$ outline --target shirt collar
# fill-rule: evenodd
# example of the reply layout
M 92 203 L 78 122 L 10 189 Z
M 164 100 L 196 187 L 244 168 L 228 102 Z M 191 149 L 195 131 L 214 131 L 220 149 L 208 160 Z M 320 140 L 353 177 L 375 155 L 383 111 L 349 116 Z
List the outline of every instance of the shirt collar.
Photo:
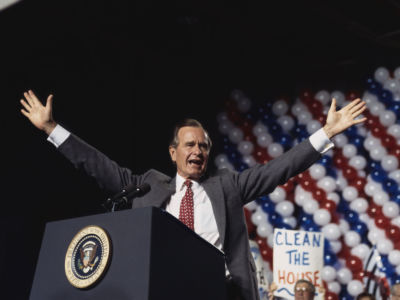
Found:
M 176 176 L 176 192 L 183 190 L 184 186 L 184 183 L 186 179 L 181 176 L 177 173 Z M 200 186 L 199 182 L 192 179 L 191 178 L 192 184 L 192 189 L 195 189 L 199 187 Z

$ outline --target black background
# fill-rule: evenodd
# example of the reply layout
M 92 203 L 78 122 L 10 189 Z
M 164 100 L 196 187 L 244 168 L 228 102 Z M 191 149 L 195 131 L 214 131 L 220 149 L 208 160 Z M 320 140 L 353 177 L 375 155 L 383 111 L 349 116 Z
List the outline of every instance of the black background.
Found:
M 2 293 L 10 299 L 28 299 L 45 222 L 103 212 L 100 204 L 107 196 L 93 181 L 77 171 L 46 142 L 46 136 L 31 125 L 20 112 L 19 100 L 26 89 L 33 89 L 43 101 L 50 92 L 54 94 L 54 116 L 56 120 L 124 166 L 139 174 L 152 167 L 174 176 L 174 169 L 168 157 L 167 147 L 173 123 L 185 117 L 194 117 L 204 123 L 215 143 L 214 155 L 220 152 L 216 119 L 231 91 L 236 88 L 243 90 L 253 101 L 271 101 L 282 95 L 292 99 L 304 88 L 312 90 L 364 90 L 366 77 L 372 75 L 377 67 L 384 66 L 391 70 L 400 65 L 400 4 L 393 0 L 367 1 L 361 4 L 353 1 L 226 1 L 217 0 L 137 1 L 74 1 L 25 0 L 0 12 L 0 90 L 2 150 L 0 262 Z

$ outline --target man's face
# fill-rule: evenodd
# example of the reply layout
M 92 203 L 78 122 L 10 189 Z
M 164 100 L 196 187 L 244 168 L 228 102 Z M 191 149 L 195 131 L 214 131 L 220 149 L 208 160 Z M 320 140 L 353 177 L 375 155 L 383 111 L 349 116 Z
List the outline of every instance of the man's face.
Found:
M 206 170 L 208 160 L 209 150 L 204 130 L 202 128 L 185 126 L 179 129 L 178 134 L 178 138 L 179 142 L 176 148 L 171 146 L 169 148 L 171 158 L 176 164 L 178 174 L 186 179 L 188 178 L 198 180 L 203 175 Z
M 185 126 L 178 130 L 178 138 L 179 142 L 176 148 L 169 146 L 169 153 L 171 156 L 172 161 L 176 162 L 176 166 L 179 175 L 186 179 L 188 178 L 196 180 L 200 178 L 205 172 L 207 167 L 209 148 L 203 128 Z
M 294 295 L 295 293 L 294 298 L 296 300 L 312 300 L 314 297 L 314 293 L 313 293 L 311 288 L 308 284 L 304 282 L 300 282 L 295 286 Z
M 391 300 L 400 300 L 400 284 L 395 284 L 397 285 L 393 286 L 393 293 L 391 295 Z

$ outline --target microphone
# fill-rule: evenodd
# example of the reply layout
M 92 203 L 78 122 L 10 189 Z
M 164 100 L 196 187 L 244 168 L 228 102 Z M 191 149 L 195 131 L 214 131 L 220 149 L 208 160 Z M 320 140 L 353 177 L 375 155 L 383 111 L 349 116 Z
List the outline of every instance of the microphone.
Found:
M 123 188 L 122 191 L 107 199 L 105 203 L 106 208 L 107 207 L 111 204 L 112 204 L 112 208 L 114 208 L 114 206 L 122 203 L 126 204 L 130 201 L 129 200 L 135 197 L 146 194 L 150 189 L 150 185 L 146 183 L 142 183 L 144 184 L 137 186 L 134 184 L 130 184 Z

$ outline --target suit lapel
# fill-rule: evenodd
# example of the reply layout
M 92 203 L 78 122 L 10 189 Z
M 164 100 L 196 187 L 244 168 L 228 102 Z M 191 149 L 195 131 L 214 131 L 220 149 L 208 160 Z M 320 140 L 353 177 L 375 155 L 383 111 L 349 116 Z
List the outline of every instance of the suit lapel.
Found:
M 224 245 L 226 225 L 226 213 L 224 197 L 222 187 L 220 182 L 219 177 L 215 176 L 208 179 L 201 183 L 210 199 L 212 204 L 213 211 L 216 221 L 218 229 L 220 236 L 221 244 Z
M 169 182 L 162 182 L 158 184 L 154 185 L 154 189 L 152 186 L 153 191 L 153 195 L 152 204 L 157 207 L 161 207 L 164 206 L 165 202 L 169 200 L 171 197 L 171 195 L 175 193 L 175 185 L 176 179 L 174 178 Z

